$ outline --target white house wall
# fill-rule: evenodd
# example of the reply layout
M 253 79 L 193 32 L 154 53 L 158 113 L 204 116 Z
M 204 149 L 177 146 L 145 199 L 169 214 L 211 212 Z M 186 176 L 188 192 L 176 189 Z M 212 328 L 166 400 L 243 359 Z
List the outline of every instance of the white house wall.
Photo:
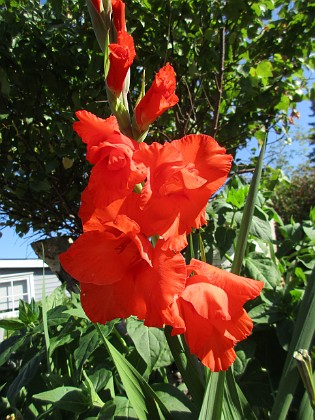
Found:
M 32 269 L 32 268 L 28 266 L 24 268 L 22 267 L 12 268 L 14 267 L 7 268 L 3 267 L 3 259 L 0 263 L 0 276 L 9 275 L 15 275 L 13 274 L 19 275 L 28 273 L 32 272 L 34 281 L 31 292 L 31 296 L 35 298 L 36 301 L 40 301 L 42 297 L 42 288 L 43 272 L 42 268 L 36 267 Z M 49 268 L 45 268 L 45 282 L 46 296 L 50 295 L 53 290 L 61 284 L 60 281 L 55 274 L 53 274 Z

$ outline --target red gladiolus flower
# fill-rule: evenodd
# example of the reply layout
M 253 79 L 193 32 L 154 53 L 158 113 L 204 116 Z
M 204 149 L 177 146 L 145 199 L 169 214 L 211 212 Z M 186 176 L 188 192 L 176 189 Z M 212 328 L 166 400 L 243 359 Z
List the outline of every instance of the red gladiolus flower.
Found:
M 138 143 L 122 134 L 119 130 L 117 120 L 113 116 L 104 120 L 86 111 L 78 111 L 76 114 L 80 121 L 74 123 L 73 128 L 87 145 L 87 158 L 91 164 L 95 164 L 91 172 L 88 186 L 83 194 L 85 197 L 85 202 L 88 196 L 90 208 L 107 205 L 120 197 L 124 197 L 133 190 L 134 186 L 144 180 L 146 176 L 145 169 L 140 165 L 136 166 L 132 158 L 134 152 L 138 147 Z
M 196 355 L 201 361 L 213 371 L 226 370 L 234 362 L 236 355 L 234 348 L 235 344 L 244 339 L 251 333 L 253 324 L 243 307 L 245 302 L 258 296 L 263 288 L 264 283 L 235 275 L 197 260 L 193 259 L 188 267 L 188 276 L 193 273 L 194 275 L 188 277 L 185 290 L 173 306 L 173 312 L 176 319 L 172 334 L 184 334 L 186 340 L 191 352 Z
M 123 1 L 119 0 L 112 0 L 112 4 L 113 18 L 115 28 L 117 32 L 124 31 L 126 30 L 125 13 L 125 4 Z
M 135 118 L 140 131 L 142 132 L 146 131 L 150 124 L 156 120 L 161 114 L 178 102 L 178 98 L 175 94 L 176 82 L 175 73 L 173 67 L 168 63 L 167 65 L 159 70 L 152 85 L 135 109 Z
M 94 230 L 87 231 L 76 240 L 66 252 L 60 255 L 60 261 L 65 270 L 80 282 L 89 283 L 100 285 L 113 284 L 122 280 L 128 271 L 135 264 L 141 261 L 145 261 L 149 266 L 151 263 L 151 255 L 152 247 L 149 241 L 140 232 L 139 226 L 133 221 L 126 216 L 119 215 L 114 222 L 104 222 L 100 219 L 94 221 Z
M 194 228 L 198 228 L 206 223 L 205 208 L 209 199 L 222 185 L 226 179 L 231 165 L 232 155 L 225 155 L 225 149 L 219 146 L 217 142 L 209 136 L 203 135 L 189 135 L 181 139 L 162 145 L 154 143 L 149 146 L 144 143 L 139 143 L 139 150 L 135 152 L 133 158 L 136 163 L 143 163 L 147 168 L 147 180 L 139 199 L 139 205 L 141 210 L 140 217 L 133 213 L 132 218 L 137 220 L 142 230 L 147 236 L 160 235 L 166 241 L 163 247 L 178 251 L 182 250 L 187 244 L 186 235 Z
M 91 164 L 95 164 L 107 155 L 106 148 L 109 144 L 116 145 L 122 145 L 127 151 L 128 147 L 132 152 L 138 147 L 138 143 L 122 134 L 119 129 L 119 126 L 116 117 L 112 116 L 106 119 L 100 118 L 89 112 L 84 110 L 76 111 L 76 115 L 79 120 L 73 124 L 73 128 L 87 145 L 87 159 Z
M 118 97 L 122 91 L 125 78 L 130 67 L 136 55 L 134 45 L 133 39 L 131 35 L 124 31 L 119 31 L 117 39 L 117 44 L 109 44 L 109 57 L 110 65 L 109 70 L 106 81 L 109 89 L 113 92 L 114 95 Z
M 90 319 L 94 322 L 105 323 L 112 319 L 120 317 L 126 318 L 132 315 L 145 320 L 147 325 L 151 326 L 162 327 L 165 322 L 172 322 L 169 309 L 174 301 L 174 296 L 181 293 L 184 288 L 186 277 L 186 268 L 184 259 L 181 254 L 175 254 L 170 251 L 163 251 L 159 243 L 154 249 L 150 243 L 141 233 L 138 225 L 125 216 L 118 216 L 114 223 L 104 223 L 101 219 L 92 221 L 94 230 L 87 231 L 64 253 L 60 255 L 60 261 L 64 269 L 73 277 L 81 283 L 81 299 L 83 308 Z

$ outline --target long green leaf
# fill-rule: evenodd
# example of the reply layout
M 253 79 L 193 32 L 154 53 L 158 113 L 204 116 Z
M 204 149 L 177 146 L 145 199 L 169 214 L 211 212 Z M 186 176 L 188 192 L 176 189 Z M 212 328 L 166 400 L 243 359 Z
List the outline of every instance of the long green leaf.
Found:
M 235 274 L 239 274 L 244 256 L 252 220 L 255 208 L 255 205 L 259 187 L 262 171 L 263 165 L 263 161 L 267 142 L 267 138 L 263 143 L 253 176 L 250 186 L 243 214 L 237 241 L 234 258 L 231 271 Z
M 41 243 L 43 260 L 42 279 L 42 315 L 43 323 L 44 335 L 46 350 L 47 370 L 50 374 L 52 370 L 50 354 L 50 341 L 48 328 L 47 313 L 47 302 L 46 298 L 45 277 L 45 266 L 44 262 L 45 256 L 45 252 L 43 243 Z
M 167 409 L 153 390 L 134 367 L 129 363 L 105 337 L 99 325 L 96 323 L 96 327 L 104 344 L 112 358 L 125 388 L 126 393 L 136 413 L 140 420 L 145 420 L 149 418 L 156 419 L 160 419 L 162 412 L 165 419 L 172 419 L 171 415 Z
M 223 418 L 226 420 L 234 419 L 232 420 L 244 420 L 242 419 L 251 420 L 257 420 L 256 416 L 252 411 L 250 406 L 241 390 L 235 381 L 232 367 L 226 373 L 225 390 L 223 404 Z
M 176 364 L 181 374 L 191 396 L 194 402 L 199 409 L 202 405 L 203 397 L 205 389 L 202 379 L 201 370 L 196 367 L 195 356 L 191 355 L 187 346 L 183 347 L 180 341 L 179 336 L 171 336 L 171 332 L 172 328 L 166 325 L 165 329 L 165 335 Z
M 95 329 L 93 329 L 80 337 L 79 344 L 77 348 L 75 349 L 74 353 L 75 365 L 80 375 L 85 362 L 98 347 L 100 341 L 100 337 Z
M 220 420 L 222 415 L 222 409 L 224 393 L 225 371 L 219 372 L 211 372 L 209 377 L 207 386 L 201 409 L 198 420 L 207 420 L 211 419 Z
M 2 328 L 6 330 L 7 331 L 11 331 L 20 330 L 24 328 L 25 328 L 25 324 L 19 319 L 9 318 L 5 319 L 1 319 L 0 322 L 0 328 Z
M 27 362 L 19 371 L 18 375 L 16 377 L 10 385 L 7 392 L 7 397 L 13 406 L 13 403 L 15 398 L 18 394 L 22 387 L 27 385 L 33 378 L 37 373 L 41 362 L 44 356 L 44 352 L 43 350 L 37 353 L 36 353 L 34 357 Z
M 20 348 L 24 345 L 28 343 L 30 340 L 30 335 L 26 335 L 24 331 L 24 334 L 22 335 L 15 334 L 11 336 L 7 339 L 0 343 L 0 367 L 9 360 L 10 356 Z
M 285 364 L 281 377 L 277 395 L 274 404 L 271 414 L 271 420 L 285 420 L 292 401 L 293 399 L 296 388 L 300 379 L 296 362 L 293 357 L 294 351 L 298 349 L 309 349 L 314 336 L 315 330 L 315 269 L 314 269 L 308 280 L 307 286 L 299 309 L 297 317 Z

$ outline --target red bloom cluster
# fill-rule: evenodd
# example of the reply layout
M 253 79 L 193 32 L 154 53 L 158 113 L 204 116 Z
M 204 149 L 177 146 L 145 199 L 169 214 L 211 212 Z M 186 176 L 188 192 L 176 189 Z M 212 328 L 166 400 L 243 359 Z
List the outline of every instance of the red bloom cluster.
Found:
M 135 315 L 149 326 L 161 327 L 165 324 L 173 326 L 173 334 L 184 333 L 192 352 L 213 370 L 227 369 L 235 358 L 234 346 L 236 342 L 245 338 L 252 330 L 252 322 L 243 309 L 244 302 L 258 295 L 262 287 L 262 283 L 236 276 L 194 259 L 188 267 L 180 252 L 187 244 L 186 236 L 194 228 L 198 228 L 205 223 L 205 207 L 210 197 L 224 182 L 230 169 L 231 159 L 212 137 L 204 135 L 190 135 L 163 145 L 138 143 L 120 133 L 115 116 L 104 120 L 86 111 L 78 111 L 76 116 L 80 119 L 73 127 L 87 145 L 87 158 L 93 165 L 88 186 L 83 193 L 80 211 L 84 232 L 68 251 L 60 256 L 62 267 L 81 283 L 81 296 L 83 308 L 92 321 L 104 323 L 114 318 Z M 155 247 L 151 238 L 158 238 Z
M 184 334 L 192 353 L 196 354 L 206 366 L 215 371 L 227 369 L 235 359 L 234 345 L 252 332 L 252 322 L 242 307 L 245 302 L 258 296 L 262 288 L 262 283 L 234 275 L 194 259 L 187 267 L 181 252 L 187 245 L 187 236 L 193 228 L 198 228 L 207 222 L 205 210 L 209 198 L 224 184 L 230 169 L 232 158 L 212 137 L 205 135 L 190 135 L 163 145 L 139 143 L 121 133 L 116 117 L 101 119 L 87 111 L 78 111 L 76 115 L 79 121 L 75 122 L 73 128 L 87 145 L 87 160 L 93 165 L 88 184 L 82 195 L 82 201 L 79 214 L 81 218 L 84 232 L 65 253 L 60 255 L 60 261 L 65 270 L 80 282 L 82 306 L 91 321 L 104 323 L 115 318 L 126 318 L 132 315 L 144 320 L 147 326 L 162 327 L 167 324 L 173 327 L 173 334 Z M 177 103 L 175 73 L 168 63 L 157 74 L 152 86 L 136 107 L 134 116 L 139 132 L 145 132 L 150 124 L 167 109 Z M 110 68 L 107 79 L 108 86 L 119 96 L 127 72 L 135 55 L 132 39 L 125 30 L 124 5 L 120 0 L 112 0 L 113 18 L 119 43 L 110 45 Z

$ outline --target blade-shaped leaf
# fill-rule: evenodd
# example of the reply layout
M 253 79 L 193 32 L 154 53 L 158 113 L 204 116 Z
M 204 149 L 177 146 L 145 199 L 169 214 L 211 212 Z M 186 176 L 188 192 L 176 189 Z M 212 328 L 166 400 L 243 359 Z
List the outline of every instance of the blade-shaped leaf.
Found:
M 134 409 L 140 420 L 143 419 L 145 420 L 149 417 L 157 419 L 161 417 L 162 411 L 165 418 L 172 418 L 169 412 L 153 390 L 138 372 L 117 350 L 106 338 L 102 333 L 102 332 L 98 324 L 96 326 L 105 345 L 114 362 L 124 386 L 128 397 Z
M 94 328 L 80 338 L 79 344 L 74 353 L 75 363 L 76 367 L 80 373 L 81 371 L 84 363 L 100 344 L 100 339 L 98 334 L 96 330 Z
M 210 375 L 208 381 L 203 401 L 198 420 L 221 419 L 222 407 L 224 393 L 225 371 L 218 372 L 209 372 Z
M 257 420 L 255 415 L 252 411 L 250 406 L 241 390 L 235 381 L 232 368 L 229 368 L 226 374 L 226 377 L 224 395 L 222 410 L 223 408 L 223 419 L 228 420 L 232 419 L 235 420 L 244 420 L 242 419 L 251 420 Z

